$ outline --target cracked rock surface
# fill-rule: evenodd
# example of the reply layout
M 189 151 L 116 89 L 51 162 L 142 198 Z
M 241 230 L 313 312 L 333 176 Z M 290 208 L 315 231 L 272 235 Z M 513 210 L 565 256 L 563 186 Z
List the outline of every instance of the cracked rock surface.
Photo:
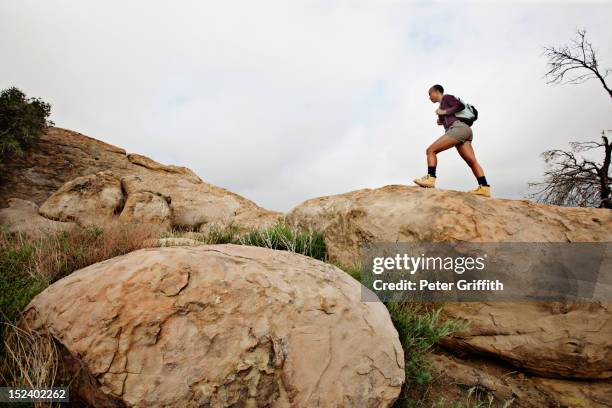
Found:
M 447 304 L 443 313 L 448 317 L 469 320 L 470 326 L 467 332 L 454 334 L 442 340 L 442 344 L 453 350 L 461 350 L 495 356 L 527 371 L 547 377 L 562 377 L 582 379 L 612 379 L 612 303 L 606 302 L 563 303 L 559 302 L 464 302 Z
M 283 407 L 389 407 L 397 397 L 404 379 L 404 357 L 397 333 L 383 304 L 360 302 L 361 285 L 338 268 L 301 255 L 255 247 L 227 245 L 148 248 L 92 265 L 56 282 L 34 299 L 26 309 L 24 319 L 34 330 L 48 329 L 74 361 L 78 361 L 90 381 L 79 381 L 78 395 L 97 406 L 176 407 L 268 406 Z

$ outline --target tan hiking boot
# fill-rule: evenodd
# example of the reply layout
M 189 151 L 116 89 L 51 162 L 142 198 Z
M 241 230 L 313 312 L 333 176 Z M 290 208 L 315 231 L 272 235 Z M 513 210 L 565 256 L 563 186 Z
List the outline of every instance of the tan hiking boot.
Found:
M 487 197 L 491 197 L 491 195 L 490 186 L 479 185 L 476 189 L 469 191 L 469 193 L 476 195 Z
M 436 177 L 432 176 L 428 174 L 418 179 L 414 179 L 414 183 L 422 187 L 427 188 L 435 188 Z

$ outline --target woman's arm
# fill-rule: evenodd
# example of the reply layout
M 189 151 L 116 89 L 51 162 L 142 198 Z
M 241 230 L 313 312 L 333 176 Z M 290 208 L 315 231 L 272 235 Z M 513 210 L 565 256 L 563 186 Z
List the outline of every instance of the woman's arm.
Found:
M 440 105 L 446 105 L 447 107 L 443 109 L 439 109 L 438 114 L 443 115 L 451 115 L 464 109 L 465 105 L 455 97 L 451 95 L 444 95 Z

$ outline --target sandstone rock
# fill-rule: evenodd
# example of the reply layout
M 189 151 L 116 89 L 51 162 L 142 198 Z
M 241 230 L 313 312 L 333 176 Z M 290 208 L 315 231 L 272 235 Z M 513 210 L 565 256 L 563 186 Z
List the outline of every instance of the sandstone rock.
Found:
M 209 222 L 224 222 L 232 218 L 240 206 L 239 199 L 230 194 L 225 194 L 209 186 L 193 183 L 193 181 L 172 175 L 162 179 L 145 175 L 132 175 L 122 178 L 123 189 L 127 192 L 128 196 L 138 191 L 151 191 L 171 198 L 170 204 L 173 214 L 173 224 L 178 227 L 196 229 Z
M 25 154 L 6 163 L 3 181 L 0 185 L 0 206 L 7 206 L 9 198 L 21 198 L 42 205 L 54 192 L 65 184 L 80 177 L 92 175 L 102 171 L 109 171 L 119 179 L 126 179 L 127 194 L 142 191 L 158 194 L 168 199 L 173 214 L 172 223 L 174 227 L 196 230 L 210 222 L 226 225 L 230 223 L 244 229 L 270 226 L 283 216 L 280 213 L 263 209 L 248 199 L 224 189 L 205 183 L 189 169 L 183 167 L 160 164 L 144 156 L 134 153 L 127 155 L 125 150 L 69 130 L 52 127 L 41 137 L 40 142 Z M 87 222 L 106 223 L 106 217 L 96 219 L 94 215 Z M 57 215 L 57 209 L 53 212 Z
M 194 172 L 189 169 L 185 167 L 176 166 L 172 165 L 164 165 L 157 162 L 145 156 L 133 153 L 127 155 L 128 160 L 132 163 L 142 166 L 151 170 L 180 174 L 181 175 L 186 176 L 186 178 L 195 183 L 202 183 L 202 181 Z
M 192 246 L 203 245 L 202 242 L 194 239 L 182 237 L 168 237 L 164 238 L 157 239 L 154 246 L 164 247 L 173 246 Z
M 584 382 L 555 379 L 541 378 L 534 378 L 533 383 L 537 388 L 550 396 L 557 404 L 557 406 L 566 407 L 609 408 L 612 404 L 612 383 L 608 382 Z
M 122 192 L 120 180 L 108 170 L 87 176 L 79 177 L 65 184 L 46 200 L 40 208 L 40 214 L 48 218 L 61 221 L 73 221 L 81 225 L 97 224 L 102 225 L 111 220 L 116 214 L 122 210 L 124 203 L 124 196 Z
M 69 353 L 83 364 L 84 372 L 97 381 L 78 381 L 82 388 L 76 392 L 83 396 L 94 395 L 97 404 L 149 407 L 175 406 L 374 407 L 389 407 L 398 396 L 404 377 L 403 352 L 386 308 L 380 303 L 362 303 L 360 284 L 336 267 L 293 253 L 246 246 L 219 245 L 213 246 L 158 248 L 144 249 L 87 267 L 55 283 L 35 298 L 25 311 L 24 323 L 35 329 L 48 328 Z
M 61 222 L 48 219 L 39 215 L 39 209 L 37 205 L 30 201 L 14 198 L 8 200 L 9 207 L 0 209 L 0 224 L 9 232 L 16 232 L 25 234 L 31 237 L 38 237 L 47 233 L 73 229 L 77 224 L 70 222 Z
M 444 308 L 445 315 L 452 318 L 467 318 L 470 323 L 469 330 L 465 333 L 458 333 L 443 339 L 441 344 L 453 350 L 464 350 L 496 356 L 516 366 L 544 376 L 596 379 L 612 378 L 612 304 L 606 303 L 500 302 L 483 303 L 472 302 L 447 303 Z
M 458 192 L 426 189 L 403 186 L 387 186 L 379 189 L 365 189 L 334 196 L 311 199 L 297 206 L 286 217 L 290 224 L 303 228 L 312 228 L 323 233 L 331 259 L 349 265 L 359 263 L 361 246 L 368 242 L 431 242 L 454 241 L 492 242 L 612 242 L 612 212 L 606 209 L 574 208 L 537 204 L 526 201 L 489 199 Z M 563 304 L 523 302 L 489 303 L 449 303 L 444 306 L 447 316 L 468 319 L 470 326 L 468 332 L 445 340 L 446 346 L 452 349 L 489 354 L 536 373 L 552 377 L 609 378 L 612 374 L 612 308 L 610 303 Z
M 139 191 L 148 191 L 169 197 L 172 214 L 172 224 L 177 228 L 199 230 L 209 224 L 217 225 L 227 225 L 232 223 L 244 230 L 254 226 L 265 227 L 273 225 L 281 217 L 280 213 L 264 210 L 248 200 L 227 190 L 204 183 L 197 183 L 181 176 L 172 174 L 162 178 L 147 174 L 138 174 L 122 177 L 122 186 L 128 197 L 132 194 Z
M 469 364 L 444 354 L 432 354 L 428 356 L 428 360 L 432 365 L 433 369 L 439 374 L 444 375 L 451 379 L 456 384 L 471 387 L 475 387 L 486 390 L 494 395 L 498 400 L 505 401 L 512 400 L 516 395 L 511 382 L 508 377 L 508 373 L 501 374 L 489 372 L 473 364 Z
M 120 219 L 130 222 L 137 223 L 147 223 L 157 225 L 163 229 L 170 229 L 172 222 L 172 213 L 166 199 L 160 195 L 145 191 L 138 191 L 129 195 L 124 206 L 123 210 L 120 215 Z
M 121 171 L 125 171 L 130 167 L 135 167 L 127 159 L 125 150 L 111 145 L 76 132 L 54 127 L 50 127 L 41 137 L 37 144 L 28 150 L 27 154 L 15 157 L 5 163 L 3 181 L 0 185 L 0 206 L 6 206 L 10 198 L 19 198 L 35 202 L 39 206 L 60 187 L 67 182 L 81 176 L 89 175 L 106 170 L 113 170 L 117 175 Z
M 310 199 L 294 208 L 286 217 L 289 223 L 305 228 L 309 227 L 324 233 L 330 257 L 344 264 L 351 265 L 360 261 L 361 246 L 367 242 L 432 242 L 455 241 L 490 242 L 612 242 L 612 211 L 604 209 L 561 207 L 514 200 L 489 199 L 460 192 L 391 185 L 376 189 L 364 189 L 338 195 Z
M 445 384 L 459 385 L 486 391 L 495 396 L 499 404 L 494 406 L 503 406 L 504 403 L 511 402 L 511 407 L 523 408 L 542 407 L 571 407 L 608 408 L 612 399 L 612 381 L 591 381 L 541 378 L 530 376 L 485 358 L 479 359 L 461 359 L 451 355 L 437 353 L 429 356 L 437 380 L 431 387 L 431 394 L 436 395 L 443 394 Z

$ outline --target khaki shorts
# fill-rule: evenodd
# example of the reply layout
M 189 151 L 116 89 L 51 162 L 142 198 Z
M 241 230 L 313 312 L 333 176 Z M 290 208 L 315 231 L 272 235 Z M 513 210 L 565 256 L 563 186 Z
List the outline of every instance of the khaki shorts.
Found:
M 461 142 L 462 143 L 468 141 L 472 142 L 473 136 L 472 129 L 466 124 L 458 120 L 456 120 L 448 129 L 445 134 L 445 136 L 448 136 Z

